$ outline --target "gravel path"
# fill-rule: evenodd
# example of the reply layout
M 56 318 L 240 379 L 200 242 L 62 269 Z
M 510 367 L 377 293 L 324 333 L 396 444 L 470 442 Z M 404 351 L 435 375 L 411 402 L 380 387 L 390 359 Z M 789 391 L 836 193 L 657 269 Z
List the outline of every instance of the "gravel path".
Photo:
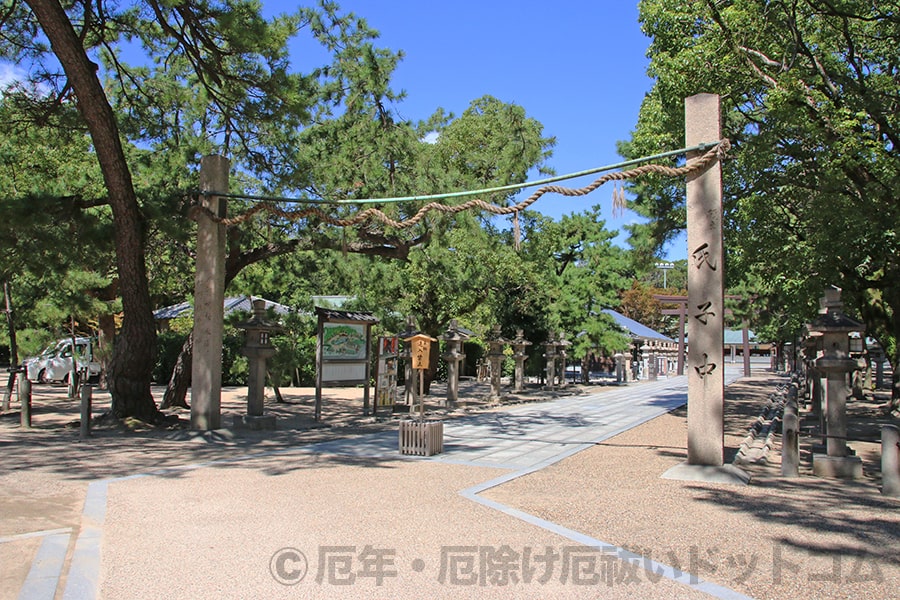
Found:
M 659 475 L 685 458 L 686 423 L 683 409 L 665 414 L 544 468 L 509 480 L 516 471 L 427 459 L 316 453 L 303 445 L 397 427 L 394 423 L 358 418 L 358 397 L 331 400 L 331 428 L 314 425 L 288 432 L 235 436 L 137 431 L 123 444 L 121 432 L 101 432 L 86 442 L 76 443 L 77 430 L 60 429 L 65 410 L 35 413 L 53 425 L 26 439 L 6 421 L 0 421 L 0 448 L 12 470 L 0 474 L 0 598 L 16 598 L 47 535 L 27 537 L 35 532 L 69 531 L 67 563 L 78 562 L 76 542 L 84 543 L 93 524 L 102 535 L 99 589 L 103 598 L 297 598 L 502 598 L 666 598 L 717 597 L 796 598 L 893 598 L 900 587 L 900 501 L 881 497 L 875 477 L 856 483 L 776 477 L 778 447 L 770 456 L 774 464 L 752 466 L 753 483 L 745 487 L 666 481 Z M 726 447 L 732 455 L 780 378 L 761 374 L 728 387 Z M 874 445 L 854 445 L 871 472 Z M 238 393 L 222 403 L 238 412 L 243 398 Z M 636 553 L 628 560 L 616 560 L 626 549 Z M 87 496 L 88 504 L 103 511 L 81 512 Z M 57 598 L 68 584 L 64 569 Z

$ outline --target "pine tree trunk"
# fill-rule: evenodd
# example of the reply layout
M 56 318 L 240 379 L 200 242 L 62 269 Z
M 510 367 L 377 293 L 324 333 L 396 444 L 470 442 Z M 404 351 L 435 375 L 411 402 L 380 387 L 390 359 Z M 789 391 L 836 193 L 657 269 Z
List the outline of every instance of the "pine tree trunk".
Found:
M 122 147 L 116 118 L 97 75 L 96 65 L 91 62 L 68 17 L 58 0 L 25 0 L 38 20 L 76 95 L 78 108 L 87 125 L 103 176 L 115 227 L 115 246 L 124 317 L 122 329 L 116 343 L 108 374 L 112 399 L 112 413 L 118 417 L 132 416 L 147 421 L 156 421 L 159 415 L 150 390 L 156 335 L 151 308 L 143 245 L 143 224 L 128 164 Z
M 186 399 L 186 395 L 191 383 L 193 337 L 191 333 L 184 343 L 178 356 L 164 394 L 163 400 L 160 409 L 166 409 L 176 407 L 189 408 Z

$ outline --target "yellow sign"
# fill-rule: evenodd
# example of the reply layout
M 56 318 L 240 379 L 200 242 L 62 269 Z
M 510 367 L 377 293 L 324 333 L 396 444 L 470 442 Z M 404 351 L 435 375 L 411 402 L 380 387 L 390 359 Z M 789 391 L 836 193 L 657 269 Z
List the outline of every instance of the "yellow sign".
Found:
M 428 369 L 430 364 L 430 352 L 431 344 L 435 339 L 423 334 L 418 334 L 405 340 L 410 346 L 413 369 Z

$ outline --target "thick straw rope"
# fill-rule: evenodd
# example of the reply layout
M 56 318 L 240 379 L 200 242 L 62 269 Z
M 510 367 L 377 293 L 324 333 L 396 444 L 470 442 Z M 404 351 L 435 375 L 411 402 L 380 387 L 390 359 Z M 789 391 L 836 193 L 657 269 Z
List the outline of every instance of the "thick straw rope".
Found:
M 683 177 L 706 170 L 718 160 L 723 159 L 730 148 L 730 140 L 724 139 L 698 159 L 690 160 L 684 167 L 672 167 L 656 164 L 643 165 L 629 170 L 604 174 L 589 185 L 581 188 L 571 188 L 555 185 L 547 185 L 540 188 L 527 198 L 515 205 L 504 207 L 493 205 L 479 199 L 473 199 L 457 205 L 448 206 L 437 202 L 431 202 L 422 207 L 410 218 L 399 221 L 391 218 L 377 208 L 365 209 L 348 218 L 334 218 L 315 206 L 294 211 L 283 210 L 271 202 L 261 202 L 242 214 L 227 218 L 220 217 L 205 207 L 193 206 L 189 216 L 196 220 L 200 213 L 215 222 L 230 226 L 245 222 L 258 212 L 263 211 L 293 221 L 316 215 L 324 223 L 341 227 L 354 226 L 369 220 L 377 221 L 397 229 L 404 229 L 416 225 L 431 211 L 454 214 L 473 209 L 478 209 L 498 215 L 507 215 L 517 213 L 525 209 L 547 193 L 554 193 L 569 197 L 585 196 L 609 181 L 622 181 L 639 177 L 651 173 L 661 174 L 672 178 Z

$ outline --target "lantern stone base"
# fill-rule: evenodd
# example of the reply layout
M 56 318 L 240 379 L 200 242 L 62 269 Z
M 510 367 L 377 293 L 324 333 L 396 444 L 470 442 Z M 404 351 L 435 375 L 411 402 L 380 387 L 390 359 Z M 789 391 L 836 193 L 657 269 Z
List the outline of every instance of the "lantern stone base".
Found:
M 827 478 L 854 479 L 862 479 L 864 475 L 860 457 L 854 456 L 835 457 L 824 454 L 813 454 L 813 471 L 815 476 Z
M 276 430 L 276 417 L 273 415 L 262 415 L 258 416 L 250 415 L 235 415 L 233 421 L 233 425 L 235 429 L 240 429 L 257 431 L 272 430 Z
M 443 449 L 443 421 L 429 421 L 401 420 L 399 424 L 399 452 L 405 455 L 430 456 L 441 453 Z

